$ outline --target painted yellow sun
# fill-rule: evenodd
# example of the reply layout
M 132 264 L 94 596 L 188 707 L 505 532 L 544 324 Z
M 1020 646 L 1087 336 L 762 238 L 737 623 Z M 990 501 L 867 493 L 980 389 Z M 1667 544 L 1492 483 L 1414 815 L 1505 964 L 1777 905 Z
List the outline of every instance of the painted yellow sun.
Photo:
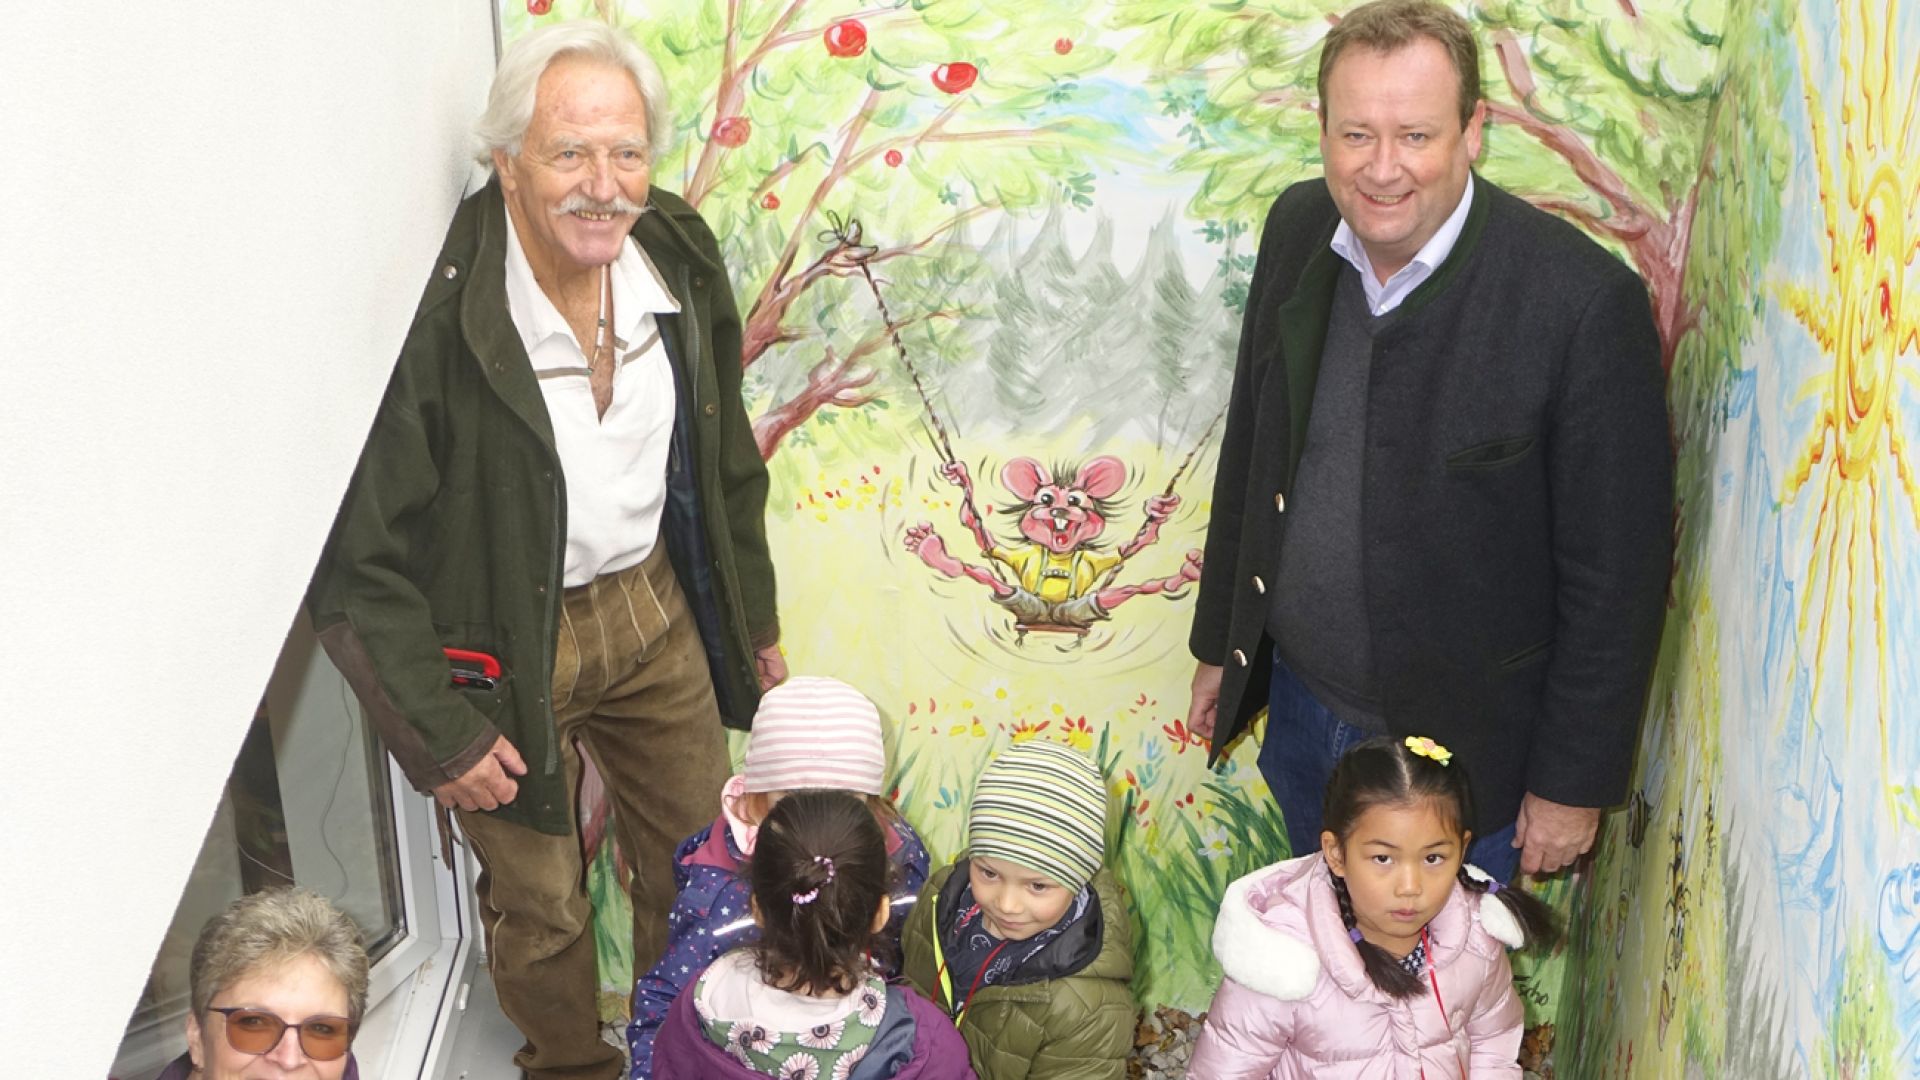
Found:
M 1920 127 L 1920 67 L 1900 51 L 1911 43 L 1898 32 L 1898 0 L 1843 0 L 1836 17 L 1841 84 L 1837 113 L 1825 106 L 1815 77 L 1830 64 L 1814 51 L 1803 20 L 1797 36 L 1823 215 L 1825 274 L 1819 281 L 1792 283 L 1780 290 L 1784 305 L 1816 340 L 1832 365 L 1802 387 L 1801 399 L 1817 401 L 1815 422 L 1788 473 L 1782 500 L 1819 499 L 1797 621 L 1803 642 L 1814 631 L 1812 701 L 1817 707 L 1829 639 L 1837 630 L 1844 648 L 1845 716 L 1853 718 L 1855 655 L 1866 629 L 1857 620 L 1869 610 L 1877 675 L 1876 701 L 1883 761 L 1887 751 L 1889 653 L 1886 602 L 1887 531 L 1899 511 L 1920 531 L 1920 489 L 1898 400 L 1899 383 L 1920 384 Z

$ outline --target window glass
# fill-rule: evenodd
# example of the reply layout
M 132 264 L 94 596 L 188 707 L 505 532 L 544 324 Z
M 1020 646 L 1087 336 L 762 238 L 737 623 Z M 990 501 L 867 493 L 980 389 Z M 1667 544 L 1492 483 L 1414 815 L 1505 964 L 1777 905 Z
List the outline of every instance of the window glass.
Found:
M 189 961 L 193 944 L 206 920 L 244 893 L 296 883 L 327 896 L 354 920 L 365 936 L 371 958 L 377 963 L 406 933 L 386 756 L 341 677 L 318 649 L 303 622 L 290 638 L 238 754 L 191 873 L 128 1027 L 112 1075 L 120 1080 L 150 1077 L 185 1048 L 184 1021 L 189 1006 Z

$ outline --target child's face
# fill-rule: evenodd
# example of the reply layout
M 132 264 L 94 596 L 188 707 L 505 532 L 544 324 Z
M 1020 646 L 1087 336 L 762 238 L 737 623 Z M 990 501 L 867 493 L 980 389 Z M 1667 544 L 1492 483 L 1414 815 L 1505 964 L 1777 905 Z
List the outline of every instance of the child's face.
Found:
M 1076 893 L 1029 869 L 1001 859 L 974 857 L 969 862 L 970 883 L 988 931 L 996 937 L 1010 941 L 1026 940 L 1056 924 L 1064 915 Z
M 1322 832 L 1322 850 L 1331 871 L 1346 881 L 1358 927 L 1364 939 L 1385 949 L 1397 957 L 1408 954 L 1418 942 L 1422 929 L 1441 911 L 1451 894 L 1470 837 L 1449 824 L 1438 811 L 1433 799 L 1411 804 L 1385 804 L 1372 807 L 1359 817 L 1344 844 L 1330 831 Z

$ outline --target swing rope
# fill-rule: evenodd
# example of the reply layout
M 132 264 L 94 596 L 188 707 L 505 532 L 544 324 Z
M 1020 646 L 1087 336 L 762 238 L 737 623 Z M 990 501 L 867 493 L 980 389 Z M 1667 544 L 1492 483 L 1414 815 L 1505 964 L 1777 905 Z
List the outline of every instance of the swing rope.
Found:
M 1195 444 L 1191 447 L 1169 479 L 1161 494 L 1163 498 L 1173 495 L 1177 484 L 1211 438 L 1227 410 L 1227 405 L 1223 404 Z M 1148 521 L 1142 524 L 1128 545 L 1134 548 L 1132 553 L 1122 555 L 1119 562 L 1113 565 L 1095 586 L 1096 591 L 1110 587 L 1126 563 L 1140 550 L 1139 545 L 1144 539 L 1152 522 Z
M 831 226 L 818 237 L 823 242 L 846 248 L 847 259 L 856 265 L 869 287 L 898 358 L 923 406 L 923 427 L 931 426 L 930 438 L 943 465 L 954 465 L 958 460 L 952 448 L 947 429 L 926 388 L 918 368 L 914 365 L 868 262 L 878 250 L 862 244 L 863 228 L 858 220 L 850 217 L 843 220 L 835 211 L 827 210 L 825 214 Z M 960 498 L 968 515 L 983 532 L 987 524 L 972 500 L 970 487 L 963 487 Z M 997 559 L 987 558 L 988 567 L 998 580 L 1006 581 Z
M 947 430 L 901 337 L 899 327 L 893 319 L 882 292 L 868 264 L 878 249 L 862 244 L 863 229 L 859 220 L 849 217 L 844 219 L 829 209 L 825 214 L 831 227 L 818 235 L 821 242 L 844 248 L 846 260 L 856 265 L 869 287 L 896 353 L 922 404 L 934 447 L 944 465 L 958 462 Z M 1228 409 L 1224 403 L 1195 444 L 1187 453 L 1169 479 L 1161 496 L 1173 496 L 1177 484 L 1209 441 Z M 1109 587 L 1131 555 L 1123 555 L 1095 586 L 1096 590 Z M 967 490 L 963 488 L 962 501 L 968 513 L 984 530 L 985 520 L 974 505 Z M 1150 523 L 1143 523 L 1130 545 L 1136 545 L 1144 539 Z M 988 559 L 990 569 L 1004 580 L 997 560 Z

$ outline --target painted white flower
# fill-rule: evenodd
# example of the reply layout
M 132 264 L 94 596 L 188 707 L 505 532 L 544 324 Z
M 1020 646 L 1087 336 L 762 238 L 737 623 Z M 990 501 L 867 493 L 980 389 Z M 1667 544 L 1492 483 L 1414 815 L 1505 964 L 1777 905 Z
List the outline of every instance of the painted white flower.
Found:
M 885 1015 L 886 999 L 884 991 L 871 984 L 860 991 L 858 1002 L 857 1017 L 860 1023 L 867 1027 L 877 1027 Z
M 849 1080 L 855 1067 L 863 1060 L 872 1044 L 863 1044 L 842 1057 L 836 1062 L 832 1075 L 832 1080 Z
M 1204 858 L 1217 859 L 1230 856 L 1233 852 L 1228 829 L 1223 823 L 1213 822 L 1199 832 L 1200 845 L 1197 853 Z
M 798 1036 L 799 1044 L 814 1049 L 831 1049 L 838 1045 L 844 1033 L 845 1021 L 834 1022 L 816 1025 Z
M 776 1074 L 778 1080 L 818 1080 L 820 1069 L 817 1059 L 802 1053 L 795 1053 L 781 1063 Z

